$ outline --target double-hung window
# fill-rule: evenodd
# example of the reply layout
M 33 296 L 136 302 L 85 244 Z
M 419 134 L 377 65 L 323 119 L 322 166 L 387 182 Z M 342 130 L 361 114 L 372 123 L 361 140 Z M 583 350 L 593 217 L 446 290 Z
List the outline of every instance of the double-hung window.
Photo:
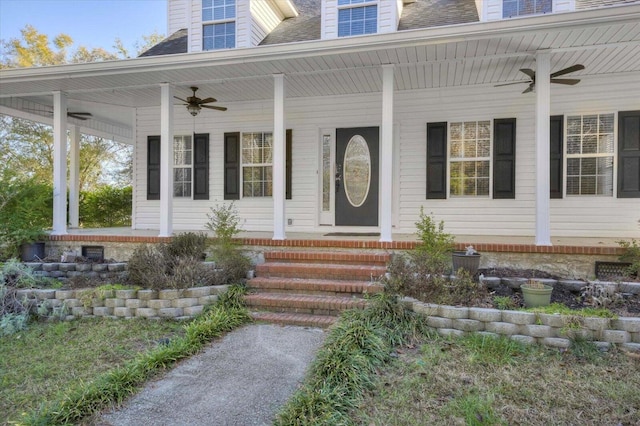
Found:
M 552 12 L 552 0 L 503 0 L 503 18 L 509 18 L 519 16 L 548 13 Z
M 491 152 L 491 121 L 481 121 L 455 122 L 449 124 L 449 190 L 450 196 L 489 196 Z
M 378 11 L 377 0 L 338 0 L 338 37 L 362 35 L 367 34 L 373 34 L 377 32 L 377 17 Z
M 241 140 L 241 147 L 243 190 L 243 197 L 261 197 L 272 196 L 273 180 L 272 168 L 273 164 L 273 136 L 271 132 L 253 132 L 251 133 L 243 133 Z
M 235 48 L 236 42 L 236 0 L 202 0 L 203 41 L 203 50 L 213 50 L 231 48 Z
M 614 113 L 608 114 L 579 115 L 567 117 L 566 144 L 566 195 L 596 195 L 613 196 L 614 160 Z
M 173 150 L 174 157 L 173 166 L 173 193 L 174 197 L 191 197 L 192 191 L 192 167 L 193 149 L 191 136 L 175 136 Z

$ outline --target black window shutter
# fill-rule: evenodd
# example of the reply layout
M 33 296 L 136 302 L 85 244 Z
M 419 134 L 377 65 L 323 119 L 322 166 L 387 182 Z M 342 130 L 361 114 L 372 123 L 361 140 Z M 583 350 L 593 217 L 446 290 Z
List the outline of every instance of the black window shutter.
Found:
M 436 123 L 427 123 L 427 150 L 426 199 L 447 199 L 446 188 L 446 169 L 447 147 L 447 122 L 438 122 Z
M 193 200 L 209 200 L 209 134 L 194 134 L 193 159 L 194 170 L 193 171 L 194 180 L 193 189 Z
M 553 116 L 550 119 L 550 198 L 562 198 L 563 196 L 563 144 L 563 115 Z
M 286 133 L 286 158 L 285 162 L 286 166 L 285 174 L 286 186 L 285 185 L 286 197 L 288 200 L 292 199 L 292 130 L 287 128 Z
M 148 136 L 147 141 L 147 200 L 160 200 L 160 195 L 160 136 Z
M 638 111 L 624 111 L 618 113 L 618 187 L 617 194 L 618 198 L 640 198 L 640 110 Z
M 493 199 L 515 199 L 515 177 L 516 167 L 515 163 L 516 137 L 516 118 L 508 118 L 504 119 L 494 119 L 493 176 Z
M 238 200 L 240 196 L 240 133 L 224 133 L 224 200 Z

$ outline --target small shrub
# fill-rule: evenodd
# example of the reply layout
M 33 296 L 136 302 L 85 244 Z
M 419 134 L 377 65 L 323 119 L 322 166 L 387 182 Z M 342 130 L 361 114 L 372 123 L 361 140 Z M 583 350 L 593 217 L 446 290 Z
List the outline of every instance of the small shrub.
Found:
M 6 336 L 10 335 L 27 328 L 28 318 L 28 313 L 8 313 L 0 316 L 0 335 Z
M 39 280 L 34 275 L 32 269 L 27 266 L 16 259 L 12 258 L 5 262 L 0 271 L 0 283 L 4 282 L 6 285 L 18 288 L 32 288 L 37 286 Z
M 586 285 L 581 292 L 581 296 L 586 304 L 596 308 L 602 308 L 607 309 L 623 303 L 623 296 L 616 291 L 614 287 L 592 282 Z
M 218 274 L 217 281 L 222 284 L 238 282 L 244 279 L 248 270 L 251 266 L 251 261 L 241 253 L 234 239 L 241 230 L 239 217 L 233 203 L 226 205 L 218 205 L 214 208 L 211 208 L 211 213 L 206 215 L 209 220 L 206 224 L 205 227 L 214 233 L 215 238 L 213 242 L 212 255 L 217 268 L 221 270 Z
M 211 285 L 214 281 L 214 272 L 200 261 L 192 257 L 178 257 L 173 263 L 173 265 L 170 278 L 167 281 L 168 287 L 177 289 Z
M 455 248 L 453 235 L 444 232 L 444 221 L 437 223 L 433 217 L 424 213 L 423 207 L 421 207 L 419 220 L 416 224 L 417 232 L 420 243 L 416 246 L 415 253 L 417 258 L 414 261 L 428 262 L 430 273 L 443 274 L 448 272 L 451 259 L 451 254 Z
M 198 233 L 188 232 L 179 234 L 173 237 L 167 247 L 168 255 L 180 258 L 190 257 L 196 259 L 200 259 L 203 254 L 204 254 L 208 244 L 208 236 L 204 233 Z
M 634 276 L 640 278 L 640 243 L 634 239 L 630 241 L 619 241 L 618 243 L 624 250 L 623 254 L 619 256 L 619 260 L 623 262 L 627 262 L 631 263 L 627 270 L 628 276 Z
M 80 195 L 80 220 L 84 227 L 107 227 L 128 226 L 131 224 L 132 202 L 132 186 L 121 188 L 108 185 L 104 185 L 92 191 L 83 191 Z
M 507 296 L 496 296 L 493 298 L 493 302 L 497 309 L 502 310 L 514 310 L 518 308 L 517 304 L 514 301 L 511 297 Z
M 133 283 L 149 289 L 158 289 L 167 288 L 170 274 L 169 264 L 163 244 L 159 244 L 155 246 L 147 245 L 140 246 L 136 249 L 129 260 L 128 265 L 129 280 Z

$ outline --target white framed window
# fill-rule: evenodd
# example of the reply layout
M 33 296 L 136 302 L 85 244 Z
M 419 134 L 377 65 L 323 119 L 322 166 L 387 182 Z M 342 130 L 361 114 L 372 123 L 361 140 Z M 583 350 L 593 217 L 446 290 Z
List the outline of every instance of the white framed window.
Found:
M 271 132 L 251 132 L 242 134 L 241 141 L 242 179 L 243 197 L 265 197 L 272 196 L 273 182 L 272 165 L 273 167 L 273 136 Z
M 173 155 L 174 159 L 173 164 L 173 193 L 174 197 L 191 197 L 192 193 L 192 170 L 193 148 L 192 140 L 191 136 L 174 136 Z
M 548 13 L 552 12 L 552 0 L 503 0 L 502 4 L 503 6 L 503 18 L 509 18 L 513 17 Z
M 614 133 L 615 113 L 579 115 L 567 116 L 566 123 L 566 195 L 594 195 L 613 196 L 615 143 Z
M 489 196 L 491 163 L 491 120 L 479 121 L 452 122 L 449 126 L 449 196 Z
M 338 37 L 342 37 L 377 33 L 377 24 L 378 6 L 376 0 L 338 0 Z
M 235 48 L 236 22 L 236 0 L 202 0 L 203 41 L 203 50 L 213 50 L 229 48 Z

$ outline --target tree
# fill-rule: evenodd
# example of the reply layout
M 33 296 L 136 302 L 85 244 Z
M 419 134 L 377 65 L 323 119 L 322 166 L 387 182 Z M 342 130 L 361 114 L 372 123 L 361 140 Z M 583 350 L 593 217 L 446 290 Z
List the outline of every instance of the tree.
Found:
M 0 42 L 4 46 L 5 55 L 0 64 L 0 68 L 30 67 L 112 60 L 130 57 L 121 40 L 115 39 L 115 53 L 101 48 L 89 49 L 83 46 L 73 49 L 73 40 L 67 34 L 59 34 L 50 41 L 49 36 L 39 33 L 33 26 L 27 25 L 21 32 L 22 37 Z M 37 122 L 0 115 L 0 167 L 10 167 L 20 172 L 24 176 L 45 183 L 51 183 L 53 170 L 53 137 L 51 127 Z M 84 191 L 91 190 L 104 183 L 116 183 L 120 187 L 131 183 L 131 148 L 113 141 L 88 135 L 82 135 L 80 150 L 80 189 Z M 157 33 L 142 37 L 142 42 L 135 45 L 139 53 L 160 41 L 164 37 Z

